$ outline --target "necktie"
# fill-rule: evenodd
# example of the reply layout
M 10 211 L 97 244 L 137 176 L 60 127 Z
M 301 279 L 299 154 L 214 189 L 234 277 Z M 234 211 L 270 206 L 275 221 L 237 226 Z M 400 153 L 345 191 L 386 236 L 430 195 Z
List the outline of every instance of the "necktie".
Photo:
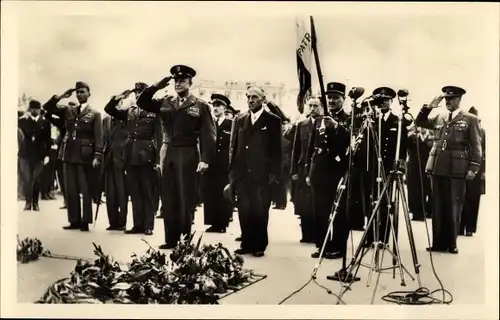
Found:
M 81 111 L 81 106 L 80 104 L 77 108 L 77 115 L 80 115 Z
M 452 121 L 452 112 L 449 113 L 448 122 L 450 122 Z

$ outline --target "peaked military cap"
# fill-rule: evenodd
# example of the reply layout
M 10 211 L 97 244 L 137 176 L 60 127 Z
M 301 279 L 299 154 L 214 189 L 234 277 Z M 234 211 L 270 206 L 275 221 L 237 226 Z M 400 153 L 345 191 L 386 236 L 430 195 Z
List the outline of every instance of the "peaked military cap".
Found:
M 229 106 L 226 106 L 226 111 L 229 112 L 233 114 L 237 114 L 236 110 L 231 105 L 227 105 Z
M 190 67 L 183 65 L 174 65 L 170 70 L 170 72 L 174 78 L 180 79 L 187 78 L 192 78 L 196 76 L 196 71 Z
M 476 116 L 478 116 L 478 111 L 473 105 L 469 110 L 468 112 Z
M 393 99 L 395 98 L 397 94 L 396 93 L 392 88 L 386 87 L 378 87 L 380 88 L 376 88 L 373 92 L 373 95 L 378 95 L 382 97 L 383 98 L 388 98 Z
M 456 86 L 446 86 L 442 88 L 442 92 L 444 93 L 445 97 L 456 97 L 464 95 L 467 92 L 464 89 Z
M 229 98 L 224 95 L 215 93 L 211 95 L 211 97 L 212 103 L 217 101 L 224 105 L 226 107 L 228 107 L 231 103 Z
M 148 86 L 146 83 L 142 82 L 136 82 L 135 85 L 135 90 L 141 91 L 145 90 Z
M 75 90 L 76 90 L 80 89 L 85 88 L 90 91 L 90 88 L 88 84 L 82 81 L 77 81 L 75 85 Z
M 31 100 L 29 103 L 28 109 L 41 109 L 41 103 L 39 101 L 35 100 Z
M 346 87 L 344 84 L 336 82 L 327 83 L 326 94 L 333 93 L 342 94 L 340 95 L 345 96 L 346 88 Z

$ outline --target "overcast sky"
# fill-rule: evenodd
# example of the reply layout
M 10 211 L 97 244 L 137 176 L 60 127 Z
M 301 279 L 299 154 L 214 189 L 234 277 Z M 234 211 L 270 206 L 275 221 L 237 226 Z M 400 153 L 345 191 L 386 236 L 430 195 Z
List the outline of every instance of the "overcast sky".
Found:
M 101 109 L 110 96 L 129 87 L 136 81 L 151 83 L 168 74 L 171 65 L 180 63 L 192 66 L 198 73 L 197 79 L 228 80 L 267 80 L 285 83 L 289 87 L 297 87 L 295 52 L 296 44 L 294 12 L 273 16 L 263 9 L 252 14 L 230 13 L 219 10 L 205 14 L 187 15 L 188 10 L 173 11 L 173 3 L 167 11 L 164 4 L 154 15 L 141 10 L 136 16 L 110 14 L 108 10 L 99 15 L 71 15 L 37 14 L 19 21 L 19 90 L 42 100 L 73 85 L 78 79 L 88 82 L 92 90 L 92 104 Z M 371 92 L 376 86 L 389 85 L 395 89 L 408 88 L 414 103 L 419 106 L 440 92 L 442 85 L 453 84 L 462 86 L 469 92 L 463 101 L 466 106 L 492 103 L 486 97 L 494 84 L 484 82 L 492 79 L 492 51 L 498 52 L 498 33 L 490 29 L 496 25 L 479 6 L 472 11 L 457 4 L 449 4 L 449 10 L 414 10 L 408 6 L 403 10 L 381 11 L 370 10 L 365 6 L 363 11 L 348 13 L 331 5 L 320 15 L 315 15 L 321 61 L 325 82 L 336 81 L 346 82 L 348 86 L 362 86 Z

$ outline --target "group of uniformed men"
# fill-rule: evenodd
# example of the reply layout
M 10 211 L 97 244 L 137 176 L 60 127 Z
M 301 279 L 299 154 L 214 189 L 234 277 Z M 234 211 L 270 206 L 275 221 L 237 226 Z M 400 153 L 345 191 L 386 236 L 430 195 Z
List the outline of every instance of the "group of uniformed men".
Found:
M 73 88 L 53 97 L 43 105 L 34 100 L 30 102 L 27 113 L 20 115 L 18 135 L 20 176 L 26 201 L 25 210 L 38 210 L 41 173 L 51 150 L 57 150 L 59 186 L 63 194 L 69 224 L 62 228 L 88 231 L 93 219 L 92 203 L 102 203 L 100 194 L 104 191 L 109 223 L 107 230 L 149 235 L 153 233 L 156 212 L 163 219 L 165 240 L 160 249 L 173 249 L 183 235 L 190 235 L 197 204 L 203 203 L 205 225 L 211 226 L 205 231 L 224 233 L 232 219 L 233 208 L 238 210 L 241 236 L 235 239 L 242 242 L 236 253 L 263 256 L 269 241 L 267 232 L 271 202 L 279 209 L 285 208 L 288 188 L 301 225 L 302 243 L 315 243 L 317 250 L 311 257 L 318 258 L 325 240 L 324 258 L 333 259 L 344 257 L 349 230 L 363 231 L 379 195 L 380 176 L 399 169 L 407 175 L 409 207 L 413 220 L 421 221 L 432 216 L 433 242 L 430 251 L 458 252 L 456 241 L 458 234 L 472 235 L 476 230 L 480 196 L 484 191 L 484 130 L 480 128 L 477 110 L 461 111 L 460 100 L 466 90 L 452 86 L 443 87 L 443 94 L 424 106 L 414 121 L 407 116 L 400 118 L 391 112 L 391 105 L 397 93 L 389 87 L 378 88 L 372 93 L 381 99 L 374 115 L 355 111 L 354 119 L 344 111 L 346 85 L 334 81 L 326 87 L 327 115 L 319 98 L 308 99 L 305 118 L 289 127 L 289 120 L 274 103 L 267 101 L 265 91 L 256 85 L 247 88 L 248 111 L 237 113 L 226 95 L 213 93 L 209 104 L 191 94 L 190 88 L 197 71 L 187 66 L 177 65 L 171 68 L 171 75 L 150 86 L 139 81 L 134 88 L 113 96 L 104 109 L 108 116 L 104 117 L 87 102 L 91 94 L 89 85 L 79 80 Z M 388 215 L 393 213 L 387 202 L 390 197 L 381 197 L 380 217 L 376 222 L 379 233 L 368 227 L 365 246 L 370 246 L 378 233 L 388 243 L 389 233 L 385 232 Z M 444 97 L 450 116 L 429 118 L 429 113 Z M 167 87 L 173 78 L 176 94 L 156 98 L 157 92 Z M 331 237 L 326 238 L 332 207 L 337 208 Z M 129 197 L 132 203 L 133 228 L 126 230 Z M 350 184 L 348 195 L 338 198 L 338 185 Z M 62 105 L 60 101 L 71 97 L 75 91 L 78 103 Z M 51 137 L 51 125 L 59 130 L 58 138 Z M 355 153 L 351 136 L 360 138 Z M 122 103 L 132 95 L 134 102 L 130 107 Z M 395 154 L 399 134 L 401 138 L 400 154 Z

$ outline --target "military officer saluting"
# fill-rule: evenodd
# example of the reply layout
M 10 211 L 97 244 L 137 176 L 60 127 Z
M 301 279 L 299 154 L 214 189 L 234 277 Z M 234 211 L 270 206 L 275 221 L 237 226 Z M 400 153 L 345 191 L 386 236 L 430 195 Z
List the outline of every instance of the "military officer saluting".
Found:
M 309 144 L 307 158 L 308 175 L 307 179 L 312 189 L 316 247 L 319 251 L 312 253 L 311 258 L 318 258 L 329 227 L 329 220 L 336 196 L 337 187 L 347 168 L 347 161 L 346 152 L 349 145 L 349 131 L 341 123 L 333 118 L 342 109 L 345 98 L 346 85 L 335 82 L 328 84 L 326 92 L 329 103 L 329 114 L 318 118 L 314 125 Z M 329 259 L 341 258 L 343 249 L 343 237 L 334 231 L 332 237 L 328 237 L 324 250 L 324 258 Z M 334 228 L 340 231 L 345 230 L 344 212 L 338 211 L 334 223 Z M 338 210 L 344 210 L 346 205 L 339 205 Z
M 138 98 L 137 105 L 143 109 L 160 115 L 165 133 L 164 139 L 167 144 L 165 157 L 163 161 L 162 176 L 162 194 L 163 215 L 165 231 L 165 244 L 161 245 L 159 249 L 167 249 L 174 248 L 182 235 L 190 236 L 193 214 L 196 208 L 196 194 L 198 190 L 196 175 L 206 171 L 214 154 L 216 145 L 216 129 L 208 103 L 192 95 L 189 90 L 192 85 L 192 78 L 196 75 L 196 71 L 188 66 L 176 65 L 170 71 L 172 75 L 161 80 L 153 86 L 147 88 Z M 177 97 L 168 96 L 160 99 L 153 99 L 154 93 L 166 87 L 172 78 L 174 79 Z
M 224 233 L 229 224 L 229 219 L 232 214 L 232 206 L 230 202 L 224 198 L 223 192 L 224 188 L 229 182 L 229 149 L 232 121 L 225 118 L 224 111 L 231 104 L 230 99 L 223 95 L 214 93 L 211 98 L 217 129 L 217 142 L 215 154 L 211 161 L 211 164 L 207 171 L 201 176 L 203 188 L 204 219 L 205 225 L 211 225 L 205 232 L 213 232 Z
M 62 156 L 68 217 L 70 225 L 63 227 L 65 229 L 79 229 L 83 231 L 88 231 L 88 224 L 92 222 L 92 194 L 91 185 L 96 177 L 95 170 L 100 164 L 102 160 L 103 144 L 103 134 L 101 113 L 90 106 L 87 99 L 91 96 L 89 85 L 79 80 L 73 88 L 60 95 L 55 95 L 42 106 L 46 111 L 54 114 L 64 121 L 66 133 L 62 143 L 60 152 Z M 57 103 L 62 99 L 70 97 L 75 91 L 79 104 L 75 106 L 58 106 Z M 80 194 L 82 194 L 82 207 L 80 203 Z
M 159 152 L 162 141 L 162 137 L 161 126 L 159 117 L 155 113 L 146 111 L 134 105 L 124 110 L 117 108 L 118 103 L 123 99 L 129 96 L 132 91 L 127 89 L 122 94 L 114 96 L 105 107 L 105 111 L 113 117 L 119 120 L 125 121 L 127 126 L 128 136 L 124 143 L 123 156 L 125 164 L 127 186 L 131 197 L 133 213 L 133 228 L 125 231 L 125 233 L 132 234 L 144 233 L 146 235 L 152 235 L 153 233 L 157 199 L 154 199 L 158 192 L 155 192 L 155 183 L 151 183 L 157 180 L 157 176 L 155 168 L 159 163 Z
M 428 251 L 448 252 L 454 254 L 458 253 L 457 240 L 466 189 L 466 181 L 472 181 L 478 173 L 482 162 L 481 133 L 478 117 L 463 111 L 460 107 L 461 98 L 466 92 L 463 88 L 452 86 L 446 86 L 442 88 L 443 94 L 433 99 L 429 105 L 421 109 L 416 119 L 416 125 L 435 130 L 435 138 L 426 167 L 426 172 L 431 175 L 432 200 L 432 222 L 433 242 Z M 432 110 L 437 107 L 444 97 L 448 112 L 431 117 L 428 116 Z

